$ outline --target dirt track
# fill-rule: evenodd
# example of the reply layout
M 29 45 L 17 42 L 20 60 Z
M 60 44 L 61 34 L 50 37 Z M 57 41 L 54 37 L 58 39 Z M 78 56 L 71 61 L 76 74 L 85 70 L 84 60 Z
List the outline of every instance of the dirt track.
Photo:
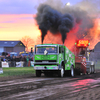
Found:
M 43 76 L 39 78 L 37 78 L 33 75 L 34 76 L 29 76 L 18 79 L 12 79 L 9 81 L 4 81 L 0 82 L 0 100 L 100 100 L 100 72 L 96 72 L 98 73 L 87 75 L 77 76 L 73 78 L 69 77 L 60 78 L 58 77 L 45 77 Z

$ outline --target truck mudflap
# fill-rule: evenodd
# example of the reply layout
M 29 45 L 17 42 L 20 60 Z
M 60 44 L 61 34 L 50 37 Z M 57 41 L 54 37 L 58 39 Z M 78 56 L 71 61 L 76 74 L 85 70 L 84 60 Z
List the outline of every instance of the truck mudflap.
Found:
M 57 66 L 34 66 L 34 69 L 37 70 L 58 70 L 60 68 Z

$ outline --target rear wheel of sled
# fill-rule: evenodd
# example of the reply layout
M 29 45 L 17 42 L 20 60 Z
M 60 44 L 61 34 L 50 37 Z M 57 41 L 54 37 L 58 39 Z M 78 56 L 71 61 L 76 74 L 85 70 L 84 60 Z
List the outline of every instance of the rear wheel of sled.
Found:
M 92 72 L 92 67 L 90 67 L 89 72 L 90 75 Z
M 36 70 L 36 77 L 40 77 L 41 75 L 41 71 L 40 70 Z
M 90 65 L 89 72 L 88 70 L 87 74 L 91 74 L 92 72 L 92 67 Z
M 92 68 L 92 73 L 95 73 L 95 65 L 93 65 Z

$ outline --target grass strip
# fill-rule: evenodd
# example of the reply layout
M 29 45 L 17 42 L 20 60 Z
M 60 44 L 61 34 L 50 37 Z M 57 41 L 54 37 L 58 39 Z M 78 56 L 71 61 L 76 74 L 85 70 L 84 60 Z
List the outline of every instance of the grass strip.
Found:
M 0 74 L 0 77 L 15 76 L 19 76 L 26 75 L 34 74 L 35 72 L 34 68 L 32 67 L 10 67 L 8 68 L 3 68 L 3 74 Z

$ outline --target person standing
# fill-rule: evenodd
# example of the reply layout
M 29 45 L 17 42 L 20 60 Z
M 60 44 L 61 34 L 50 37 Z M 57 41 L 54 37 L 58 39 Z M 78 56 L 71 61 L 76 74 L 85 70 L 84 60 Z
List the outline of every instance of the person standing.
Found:
M 0 74 L 4 73 L 3 72 L 1 60 L 1 55 L 0 57 Z
M 26 62 L 27 60 L 26 66 L 28 67 L 29 58 L 30 57 L 26 56 Z

